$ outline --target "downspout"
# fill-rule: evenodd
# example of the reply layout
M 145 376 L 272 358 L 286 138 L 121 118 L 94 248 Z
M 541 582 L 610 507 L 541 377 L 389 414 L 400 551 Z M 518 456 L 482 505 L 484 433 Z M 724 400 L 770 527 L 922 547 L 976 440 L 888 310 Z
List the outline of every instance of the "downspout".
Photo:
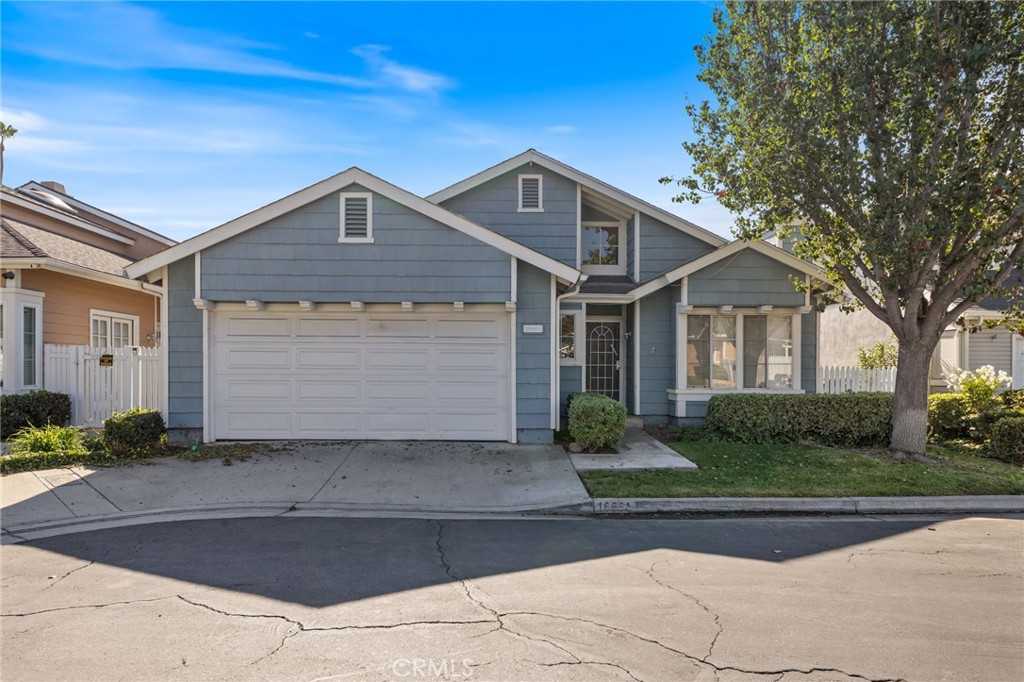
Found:
M 555 318 L 560 324 L 561 306 L 561 302 L 565 299 L 577 295 L 583 283 L 588 280 L 588 275 L 581 273 L 577 281 L 564 293 L 555 297 Z M 554 373 L 555 381 L 556 411 L 556 420 L 559 426 L 561 425 L 560 410 L 560 363 L 556 353 L 556 357 L 552 358 L 552 362 L 559 363 Z M 556 329 L 552 329 L 552 336 L 556 333 Z

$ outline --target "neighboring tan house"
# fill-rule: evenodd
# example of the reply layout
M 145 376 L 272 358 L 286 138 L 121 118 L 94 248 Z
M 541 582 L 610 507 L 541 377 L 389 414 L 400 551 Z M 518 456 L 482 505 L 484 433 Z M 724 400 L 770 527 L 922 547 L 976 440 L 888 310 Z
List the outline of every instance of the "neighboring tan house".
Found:
M 796 292 L 790 278 L 821 283 L 821 270 L 765 243 L 732 242 L 531 149 L 424 199 L 354 167 L 127 267 L 128 275 L 166 288 L 169 424 L 175 437 L 193 439 L 419 439 L 551 442 L 569 393 L 584 390 L 607 394 L 650 423 L 702 419 L 710 396 L 735 391 L 802 393 L 816 390 L 817 319 L 810 294 Z
M 75 199 L 59 183 L 29 183 L 18 188 L 0 187 L 0 269 L 2 273 L 2 329 L 3 391 L 13 393 L 44 387 L 43 344 L 89 345 L 108 348 L 159 345 L 160 289 L 125 277 L 126 266 L 169 247 L 177 242 Z
M 933 393 L 947 390 L 945 375 L 957 369 L 975 370 L 988 364 L 998 371 L 1003 371 L 1013 379 L 1012 389 L 1024 388 L 1024 337 L 998 325 L 1013 302 L 1001 297 L 988 297 L 962 314 L 961 324 L 952 324 L 945 330 L 933 356 L 930 374 L 930 386 Z M 827 308 L 821 317 L 820 364 L 824 367 L 857 365 L 857 348 L 895 341 L 890 328 L 865 309 L 845 315 L 836 304 Z M 1020 285 L 1023 275 L 1018 271 L 1011 275 L 1010 285 Z

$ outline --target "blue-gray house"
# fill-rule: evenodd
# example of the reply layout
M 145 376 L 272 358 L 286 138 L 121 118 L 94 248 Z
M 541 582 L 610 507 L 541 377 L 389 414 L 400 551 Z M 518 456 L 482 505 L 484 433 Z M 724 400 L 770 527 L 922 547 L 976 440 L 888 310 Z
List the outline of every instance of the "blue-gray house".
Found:
M 731 242 L 535 151 L 530 150 L 424 199 L 355 167 L 129 266 L 128 275 L 162 285 L 161 335 L 167 352 L 167 421 L 175 435 L 207 441 L 230 439 L 425 439 L 548 442 L 557 428 L 569 393 L 587 390 L 607 394 L 650 423 L 703 418 L 709 396 L 728 391 L 807 392 L 814 391 L 818 322 L 809 293 L 796 291 L 793 281 L 823 280 L 819 269 L 765 243 Z

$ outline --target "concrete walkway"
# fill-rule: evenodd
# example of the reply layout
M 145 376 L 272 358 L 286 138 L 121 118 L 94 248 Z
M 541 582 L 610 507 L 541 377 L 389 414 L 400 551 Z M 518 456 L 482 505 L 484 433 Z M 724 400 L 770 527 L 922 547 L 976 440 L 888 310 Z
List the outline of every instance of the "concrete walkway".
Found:
M 231 516 L 345 512 L 515 513 L 566 508 L 572 510 L 592 507 L 589 496 L 562 448 L 554 445 L 513 445 L 494 443 L 402 442 L 352 442 L 348 443 L 302 443 L 285 450 L 274 444 L 265 452 L 227 467 L 221 459 L 193 462 L 167 457 L 116 468 L 67 468 L 7 475 L 0 478 L 0 524 L 6 539 L 64 532 L 70 526 L 121 523 L 223 514 Z
M 630 426 L 626 428 L 624 439 L 617 448 L 618 452 L 609 454 L 573 453 L 568 454 L 576 471 L 595 470 L 632 470 L 655 469 L 672 469 L 693 470 L 698 469 L 696 465 L 637 426 Z

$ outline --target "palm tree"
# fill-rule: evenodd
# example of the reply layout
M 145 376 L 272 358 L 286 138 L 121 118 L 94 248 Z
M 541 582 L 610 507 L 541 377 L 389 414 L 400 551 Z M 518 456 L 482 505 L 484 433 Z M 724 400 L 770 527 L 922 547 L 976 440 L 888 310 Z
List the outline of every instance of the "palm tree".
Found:
M 3 169 L 3 154 L 5 147 L 5 142 L 7 139 L 12 137 L 18 132 L 17 129 L 0 121 L 0 183 L 2 183 Z

